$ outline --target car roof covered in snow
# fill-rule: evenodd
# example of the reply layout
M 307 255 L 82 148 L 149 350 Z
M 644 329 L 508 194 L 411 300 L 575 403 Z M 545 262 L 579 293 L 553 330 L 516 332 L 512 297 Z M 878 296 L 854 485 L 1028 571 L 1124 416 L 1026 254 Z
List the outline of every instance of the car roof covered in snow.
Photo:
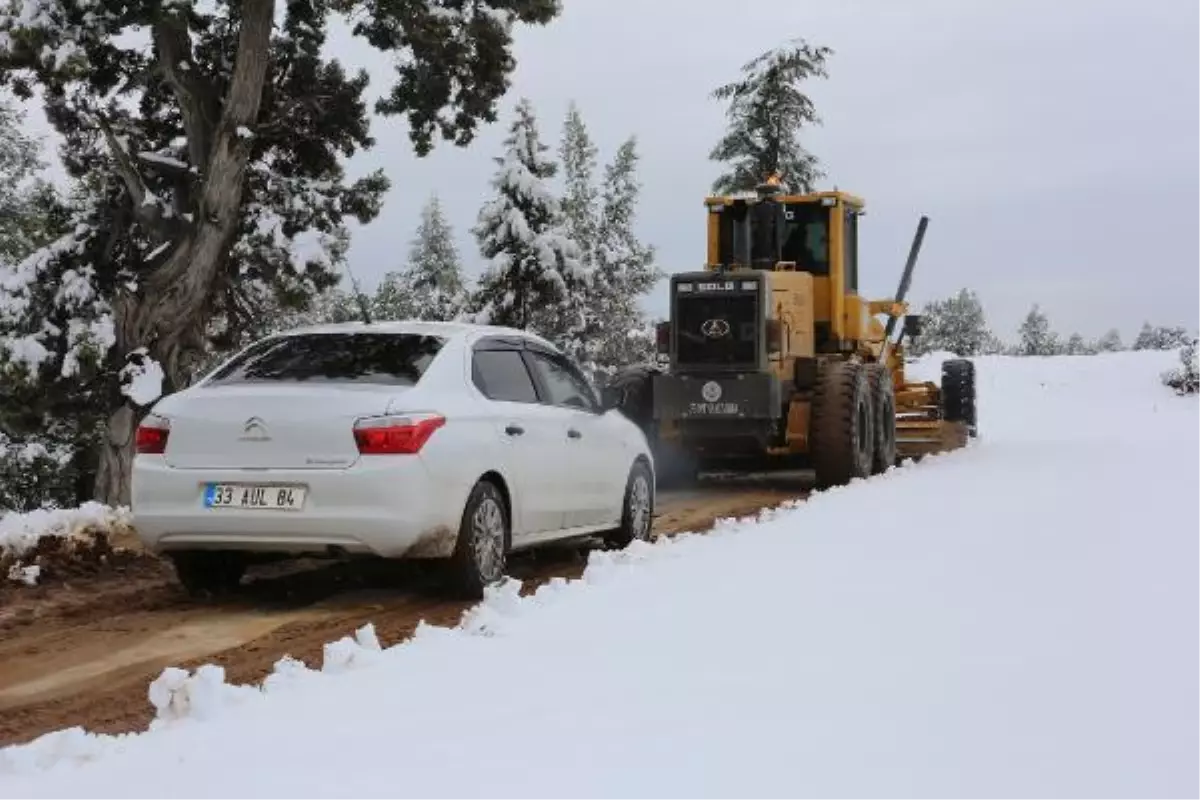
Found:
M 528 338 L 557 350 L 554 346 L 542 337 L 532 332 L 505 326 L 496 326 L 457 322 L 447 322 L 416 320 L 365 322 L 357 321 L 321 324 L 300 327 L 280 332 L 276 335 L 286 336 L 306 334 L 351 333 L 410 333 L 451 337 L 461 336 L 473 339 L 488 335 L 514 335 Z

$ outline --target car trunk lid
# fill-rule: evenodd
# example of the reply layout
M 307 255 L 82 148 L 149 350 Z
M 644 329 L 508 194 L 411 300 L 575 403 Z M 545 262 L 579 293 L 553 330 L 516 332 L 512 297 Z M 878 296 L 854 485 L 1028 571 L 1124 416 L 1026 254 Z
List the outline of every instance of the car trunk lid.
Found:
M 170 436 L 164 457 L 170 466 L 183 469 L 223 468 L 240 469 L 347 469 L 360 458 L 352 427 L 357 418 L 387 413 L 392 399 L 407 389 L 392 386 L 236 385 L 194 389 L 186 401 L 175 406 L 170 413 Z

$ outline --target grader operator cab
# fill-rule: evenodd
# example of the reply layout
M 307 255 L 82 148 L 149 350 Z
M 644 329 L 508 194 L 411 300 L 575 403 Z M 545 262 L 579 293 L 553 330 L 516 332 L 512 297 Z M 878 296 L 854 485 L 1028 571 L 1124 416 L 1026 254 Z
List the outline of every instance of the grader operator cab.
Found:
M 632 368 L 619 373 L 608 386 L 609 399 L 645 430 L 657 455 L 660 478 L 689 477 L 704 469 L 755 469 L 787 464 L 814 468 L 819 486 L 832 486 L 883 471 L 901 459 L 963 446 L 976 429 L 974 363 L 960 358 L 944 363 L 940 384 L 906 380 L 903 340 L 920 332 L 920 317 L 907 314 L 905 299 L 928 221 L 922 216 L 895 298 L 869 301 L 859 295 L 858 227 L 864 202 L 840 190 L 788 196 L 777 179 L 770 179 L 751 194 L 708 198 L 708 256 L 703 272 L 673 274 L 670 283 L 670 318 L 657 330 L 659 356 L 670 364 L 666 369 Z

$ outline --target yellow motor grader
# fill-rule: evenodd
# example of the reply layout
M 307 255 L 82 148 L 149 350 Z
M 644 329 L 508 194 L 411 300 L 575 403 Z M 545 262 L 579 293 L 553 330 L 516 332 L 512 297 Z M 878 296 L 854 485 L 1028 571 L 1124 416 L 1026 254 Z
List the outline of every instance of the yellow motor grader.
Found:
M 904 338 L 918 335 L 922 318 L 909 313 L 905 299 L 929 219 L 922 216 L 894 299 L 868 300 L 859 295 L 858 229 L 865 202 L 841 190 L 790 195 L 774 176 L 751 193 L 707 198 L 707 260 L 703 271 L 672 274 L 670 281 L 670 317 L 656 331 L 661 368 L 634 367 L 618 372 L 605 388 L 606 400 L 643 427 L 657 456 L 660 479 L 689 478 L 704 470 L 745 471 L 791 465 L 814 469 L 819 486 L 837 485 L 884 471 L 898 460 L 961 447 L 976 433 L 974 364 L 964 358 L 944 362 L 940 383 L 908 381 L 905 375 Z

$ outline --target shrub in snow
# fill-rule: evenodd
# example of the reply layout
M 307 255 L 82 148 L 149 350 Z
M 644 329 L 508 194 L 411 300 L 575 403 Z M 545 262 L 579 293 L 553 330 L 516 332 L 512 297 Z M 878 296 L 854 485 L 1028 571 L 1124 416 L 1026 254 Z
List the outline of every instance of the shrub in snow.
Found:
M 1200 363 L 1198 365 L 1197 340 L 1193 340 L 1180 350 L 1180 366 L 1163 374 L 1162 379 L 1164 384 L 1174 389 L 1180 394 L 1196 393 L 1200 388 Z

